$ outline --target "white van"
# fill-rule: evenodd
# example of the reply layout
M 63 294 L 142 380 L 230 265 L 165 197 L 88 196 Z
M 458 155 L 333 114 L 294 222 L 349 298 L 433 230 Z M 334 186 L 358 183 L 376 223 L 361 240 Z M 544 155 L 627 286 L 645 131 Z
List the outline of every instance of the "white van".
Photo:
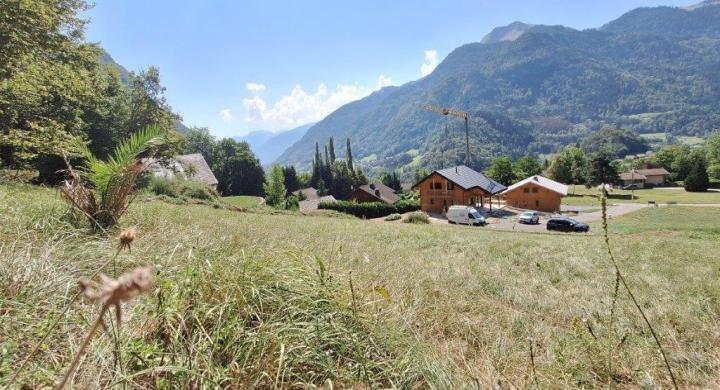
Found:
M 484 218 L 475 208 L 466 206 L 451 206 L 448 210 L 446 214 L 449 223 L 454 224 L 458 224 L 475 225 L 480 226 L 485 224 L 486 222 Z

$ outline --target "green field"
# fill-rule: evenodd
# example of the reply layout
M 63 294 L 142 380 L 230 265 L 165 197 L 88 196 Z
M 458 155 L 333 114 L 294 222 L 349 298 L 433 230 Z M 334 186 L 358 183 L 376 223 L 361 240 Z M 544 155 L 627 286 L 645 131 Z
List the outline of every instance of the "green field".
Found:
M 228 196 L 222 198 L 222 201 L 230 205 L 243 208 L 255 208 L 261 205 L 261 198 L 256 196 Z
M 688 192 L 681 188 L 659 188 L 635 190 L 633 199 L 633 192 L 628 190 L 622 190 L 614 189 L 609 195 L 609 203 L 647 203 L 651 201 L 661 204 L 673 203 L 682 204 L 720 204 L 720 192 L 716 191 L 701 192 L 697 193 L 692 192 Z M 571 185 L 568 190 L 569 195 L 562 200 L 562 205 L 587 205 L 596 206 L 600 205 L 599 190 L 592 188 L 589 189 L 581 185 L 576 185 L 573 193 L 573 186 Z
M 354 388 L 491 388 L 499 383 L 505 388 L 539 388 L 670 387 L 669 379 L 651 336 L 625 292 L 619 295 L 613 323 L 609 322 L 614 278 L 601 235 L 530 234 L 432 225 L 392 224 L 294 214 L 244 213 L 197 205 L 173 205 L 158 201 L 135 203 L 120 225 L 137 227 L 138 237 L 130 252 L 123 251 L 117 259 L 118 272 L 149 263 L 157 268 L 157 289 L 126 307 L 119 343 L 120 363 L 115 365 L 113 338 L 104 332 L 94 340 L 74 382 L 77 388 L 108 387 L 118 383 L 141 388 L 291 387 Z M 720 376 L 720 338 L 717 323 L 720 313 L 720 269 L 716 260 L 720 249 L 717 231 L 720 209 L 660 207 L 612 220 L 611 244 L 626 277 L 663 342 L 680 387 L 712 388 Z M 77 279 L 91 274 L 116 253 L 116 231 L 105 237 L 75 226 L 55 190 L 16 185 L 0 185 L 0 387 L 4 384 L 76 291 Z M 49 386 L 61 376 L 99 309 L 85 301 L 73 304 L 16 382 L 30 388 Z M 112 276 L 112 265 L 103 270 Z

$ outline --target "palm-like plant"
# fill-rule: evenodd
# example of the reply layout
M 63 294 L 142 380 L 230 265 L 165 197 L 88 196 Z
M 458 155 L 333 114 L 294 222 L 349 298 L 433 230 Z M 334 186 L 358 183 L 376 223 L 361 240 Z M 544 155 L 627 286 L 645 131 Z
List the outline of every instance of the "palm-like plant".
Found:
M 117 146 L 107 161 L 102 161 L 95 157 L 85 144 L 81 143 L 77 145 L 77 151 L 85 160 L 83 168 L 79 172 L 74 170 L 65 157 L 69 179 L 64 182 L 62 192 L 65 198 L 71 205 L 88 218 L 96 229 L 114 226 L 127 209 L 134 198 L 136 180 L 148 166 L 141 161 L 141 157 L 152 157 L 159 147 L 166 144 L 166 133 L 158 127 L 151 126 L 137 132 Z

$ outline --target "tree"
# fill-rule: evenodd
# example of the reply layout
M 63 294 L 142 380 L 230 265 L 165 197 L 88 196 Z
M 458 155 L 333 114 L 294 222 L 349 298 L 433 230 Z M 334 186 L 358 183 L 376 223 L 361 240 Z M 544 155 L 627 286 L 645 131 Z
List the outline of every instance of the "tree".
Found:
M 604 128 L 585 137 L 580 142 L 581 148 L 587 153 L 595 153 L 604 150 L 614 158 L 621 158 L 627 155 L 632 154 L 645 153 L 649 148 L 647 141 L 636 133 L 625 129 Z
M 607 184 L 615 184 L 618 180 L 618 175 L 617 168 L 613 165 L 611 153 L 603 150 L 594 154 L 592 158 L 588 175 L 588 184 L 592 185 Z
M 286 189 L 289 193 L 300 189 L 300 183 L 295 167 L 291 165 L 292 166 L 283 167 L 284 182 Z
M 687 192 L 706 192 L 710 185 L 709 179 L 704 159 L 701 155 L 695 155 L 693 158 L 693 165 L 690 171 L 684 181 L 684 187 Z
M 267 204 L 274 207 L 285 206 L 285 197 L 287 193 L 284 183 L 285 179 L 283 175 L 283 168 L 278 164 L 274 164 L 271 169 L 270 175 L 264 186 L 266 196 L 265 199 Z
M 186 143 L 184 151 L 185 154 L 194 153 L 198 153 L 202 154 L 208 165 L 212 168 L 217 163 L 217 140 L 209 132 L 209 128 L 199 127 L 191 127 L 185 134 Z
M 238 142 L 232 139 L 227 138 L 220 141 L 217 148 L 218 152 L 217 157 L 217 161 L 213 168 L 213 172 L 218 180 L 218 190 L 225 195 L 248 195 L 259 196 L 263 195 L 264 172 L 259 160 L 251 150 L 247 142 Z
M 513 183 L 516 179 L 515 174 L 513 168 L 513 163 L 511 158 L 506 156 L 494 158 L 491 164 L 487 171 L 488 176 L 500 183 L 507 186 Z
M 346 199 L 352 191 L 354 183 L 354 175 L 348 168 L 346 162 L 338 160 L 334 163 L 332 168 L 333 172 L 333 177 L 332 186 L 330 189 L 330 193 L 335 197 L 339 199 Z
M 414 176 L 414 183 L 412 184 L 417 184 L 431 173 L 426 169 L 422 168 L 416 170 Z
M 565 148 L 556 155 L 548 169 L 548 176 L 552 179 L 559 182 L 576 185 L 585 183 L 587 181 L 588 169 L 589 164 L 586 156 L 582 149 L 574 146 L 570 146 Z
M 335 163 L 336 159 L 335 148 L 334 143 L 334 139 L 331 135 L 331 137 L 329 137 L 329 144 L 328 148 L 329 154 L 329 163 L 331 164 Z
M 402 190 L 402 186 L 397 172 L 394 171 L 390 173 L 384 173 L 381 177 L 381 182 L 385 185 L 391 188 L 396 192 Z
M 351 145 L 350 138 L 347 138 L 346 143 L 346 157 L 348 169 L 352 172 L 354 172 L 355 171 L 353 163 L 353 159 Z
M 515 172 L 515 176 L 520 179 L 523 179 L 531 176 L 538 175 L 542 173 L 543 169 L 538 160 L 531 156 L 524 156 L 517 160 L 514 164 L 513 168 Z
M 706 156 L 708 168 L 708 172 L 714 179 L 720 180 L 720 130 L 712 134 L 708 139 L 705 145 L 706 152 Z

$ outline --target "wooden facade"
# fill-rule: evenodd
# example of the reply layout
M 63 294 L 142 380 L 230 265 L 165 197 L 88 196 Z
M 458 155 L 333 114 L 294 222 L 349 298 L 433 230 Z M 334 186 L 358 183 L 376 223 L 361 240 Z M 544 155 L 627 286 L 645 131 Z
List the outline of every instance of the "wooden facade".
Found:
M 505 201 L 506 205 L 517 208 L 526 209 L 549 212 L 560 212 L 561 202 L 563 195 L 559 193 L 532 182 L 528 182 L 520 186 L 504 193 Z
M 490 194 L 477 187 L 466 190 L 436 172 L 434 172 L 413 187 L 420 192 L 421 208 L 424 212 L 443 213 L 452 205 L 474 205 L 484 206 L 489 200 Z

